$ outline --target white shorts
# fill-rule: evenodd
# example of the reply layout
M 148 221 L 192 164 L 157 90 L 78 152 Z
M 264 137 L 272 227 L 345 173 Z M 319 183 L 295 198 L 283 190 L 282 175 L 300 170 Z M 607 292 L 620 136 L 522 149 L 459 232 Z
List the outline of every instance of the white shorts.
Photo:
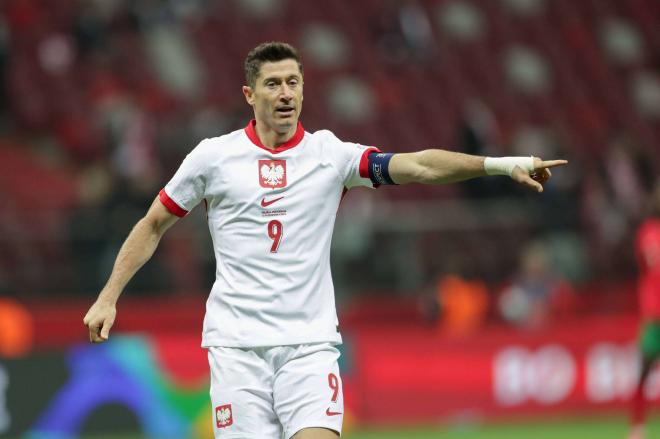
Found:
M 210 392 L 213 410 L 214 438 L 269 439 L 288 439 L 302 429 L 312 427 L 323 427 L 341 433 L 344 409 L 342 388 L 338 365 L 339 352 L 330 342 L 299 345 L 253 348 L 210 347 L 208 351 L 211 379 Z

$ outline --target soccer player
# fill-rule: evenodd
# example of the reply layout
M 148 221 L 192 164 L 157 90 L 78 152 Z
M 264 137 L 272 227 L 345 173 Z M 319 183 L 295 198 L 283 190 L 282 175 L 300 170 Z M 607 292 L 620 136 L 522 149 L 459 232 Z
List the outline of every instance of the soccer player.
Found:
M 204 200 L 217 264 L 216 278 L 206 305 L 201 346 L 208 349 L 215 437 L 329 439 L 339 437 L 343 415 L 343 399 L 336 345 L 340 344 L 329 258 L 331 237 L 336 214 L 343 192 L 353 187 L 411 183 L 442 184 L 493 174 L 506 175 L 539 193 L 550 174 L 549 168 L 567 163 L 562 160 L 545 161 L 530 157 L 487 158 L 434 149 L 404 154 L 383 154 L 376 148 L 341 141 L 329 131 L 306 132 L 299 121 L 303 100 L 303 68 L 297 51 L 289 44 L 274 42 L 259 45 L 249 53 L 245 61 L 246 85 L 241 89 L 255 117 L 244 129 L 201 141 L 189 154 L 127 238 L 119 252 L 111 276 L 84 319 L 92 343 L 107 341 L 116 315 L 116 303 L 127 282 L 152 255 L 166 230 Z
M 641 356 L 641 368 L 638 383 L 632 399 L 632 424 L 629 439 L 643 439 L 645 435 L 644 428 L 646 417 L 645 385 L 652 369 L 660 355 L 660 179 L 650 197 L 650 214 L 638 229 L 636 239 L 636 250 L 640 272 L 638 285 L 640 309 L 642 322 L 639 338 L 639 345 Z

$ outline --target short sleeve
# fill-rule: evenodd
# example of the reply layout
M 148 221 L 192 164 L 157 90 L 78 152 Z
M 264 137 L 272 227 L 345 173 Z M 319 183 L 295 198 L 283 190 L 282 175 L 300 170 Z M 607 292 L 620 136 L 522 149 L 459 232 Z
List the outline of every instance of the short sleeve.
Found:
M 209 161 L 205 159 L 205 141 L 203 141 L 187 155 L 172 178 L 161 191 L 159 195 L 160 200 L 170 212 L 180 217 L 184 216 L 196 206 L 204 198 L 206 182 L 205 173 Z
M 372 152 L 380 152 L 379 148 L 341 141 L 330 132 L 326 132 L 327 137 L 326 144 L 326 151 L 333 160 L 333 164 L 339 173 L 343 181 L 344 186 L 349 189 L 356 186 L 375 187 L 369 177 L 368 170 L 368 155 Z

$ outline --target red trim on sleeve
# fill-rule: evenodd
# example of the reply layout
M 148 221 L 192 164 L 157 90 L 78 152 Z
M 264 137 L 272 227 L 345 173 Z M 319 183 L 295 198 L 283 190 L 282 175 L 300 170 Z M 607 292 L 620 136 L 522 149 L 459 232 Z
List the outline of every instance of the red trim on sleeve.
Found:
M 286 142 L 273 149 L 269 148 L 263 144 L 259 138 L 255 128 L 256 124 L 256 120 L 252 119 L 245 128 L 245 133 L 253 144 L 274 154 L 282 152 L 297 146 L 303 139 L 305 132 L 300 120 L 298 122 L 296 130 L 293 136 Z
M 378 148 L 372 147 L 365 150 L 362 155 L 359 166 L 359 173 L 362 178 L 369 178 L 368 165 L 368 155 L 373 152 L 379 153 L 381 152 Z
M 179 217 L 183 217 L 189 212 L 182 208 L 174 201 L 167 194 L 163 188 L 159 193 L 159 198 L 162 204 L 173 214 Z

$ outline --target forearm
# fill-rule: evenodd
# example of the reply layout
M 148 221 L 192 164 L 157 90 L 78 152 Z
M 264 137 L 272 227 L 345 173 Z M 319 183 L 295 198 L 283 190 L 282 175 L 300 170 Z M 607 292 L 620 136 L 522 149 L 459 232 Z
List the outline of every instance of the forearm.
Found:
M 390 174 L 396 183 L 403 184 L 413 182 L 427 184 L 443 184 L 461 181 L 486 175 L 484 168 L 484 157 L 437 149 L 430 149 L 413 153 L 399 154 L 393 155 L 390 165 Z
M 145 218 L 142 218 L 134 227 L 123 244 L 116 258 L 113 269 L 108 281 L 99 296 L 99 299 L 111 303 L 116 303 L 123 290 L 127 284 L 135 274 L 151 257 L 155 251 L 162 236 L 162 232 Z

